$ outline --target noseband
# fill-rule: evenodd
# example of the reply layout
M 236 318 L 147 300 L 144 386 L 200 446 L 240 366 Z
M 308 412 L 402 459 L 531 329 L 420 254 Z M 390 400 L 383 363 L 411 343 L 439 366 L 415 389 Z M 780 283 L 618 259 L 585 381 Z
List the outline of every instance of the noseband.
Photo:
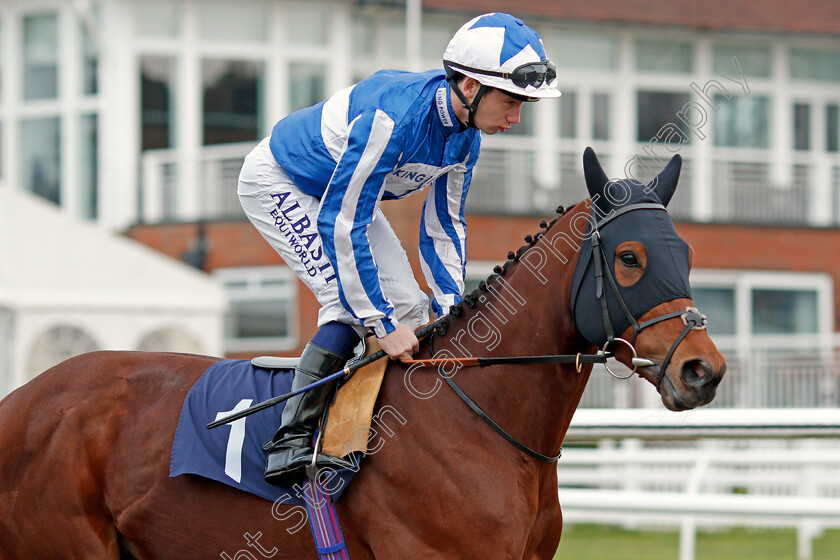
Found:
M 624 379 L 637 372 L 637 368 L 655 365 L 653 361 L 638 357 L 634 344 L 638 335 L 646 327 L 680 316 L 685 326 L 675 340 L 660 367 L 656 385 L 658 390 L 668 364 L 676 349 L 690 330 L 705 330 L 707 318 L 692 306 L 683 311 L 667 313 L 639 324 L 629 310 L 619 291 L 617 283 L 611 272 L 601 241 L 600 228 L 620 215 L 631 211 L 645 209 L 665 209 L 660 203 L 638 203 L 628 205 L 599 221 L 593 221 L 591 238 L 596 272 L 596 295 L 600 301 L 607 340 L 601 349 L 595 354 L 585 354 L 533 356 L 487 357 L 456 358 L 451 356 L 441 360 L 425 359 L 403 361 L 407 365 L 421 365 L 427 367 L 438 367 L 441 362 L 452 361 L 463 367 L 534 363 L 574 364 L 579 373 L 584 363 L 602 363 L 613 377 Z M 215 428 L 282 402 L 293 396 L 342 377 L 348 377 L 363 366 L 387 355 L 382 349 L 316 382 L 293 391 L 267 400 L 208 424 L 208 429 Z M 494 421 L 459 388 L 449 376 L 441 374 L 452 389 L 472 410 L 513 446 L 532 457 L 545 462 L 557 462 L 563 449 L 555 455 L 549 456 L 538 452 L 519 442 Z M 630 341 L 614 336 L 612 323 L 609 314 L 604 283 L 605 276 L 623 312 L 635 330 Z M 619 343 L 626 344 L 632 354 L 630 375 L 620 377 L 610 369 L 606 359 L 614 357 L 614 346 Z M 419 339 L 430 335 L 430 352 L 434 355 L 433 342 L 435 334 L 445 334 L 449 317 L 444 317 L 417 330 L 415 334 Z
M 637 203 L 628 205 L 598 221 L 594 221 L 590 238 L 593 251 L 596 280 L 596 295 L 600 301 L 607 340 L 600 351 L 607 354 L 610 347 L 615 348 L 616 344 L 621 343 L 626 345 L 632 353 L 632 369 L 627 376 L 618 376 L 605 362 L 604 365 L 609 373 L 616 378 L 625 379 L 637 372 L 637 368 L 655 365 L 652 361 L 637 357 L 635 346 L 636 338 L 642 330 L 653 325 L 680 316 L 685 326 L 673 343 L 660 366 L 656 385 L 658 389 L 669 363 L 678 346 L 691 330 L 706 330 L 706 318 L 696 307 L 688 307 L 683 311 L 670 312 L 640 323 L 634 318 L 620 292 L 601 242 L 600 228 L 619 216 L 631 211 L 647 209 L 665 209 L 663 205 L 656 203 Z M 633 328 L 633 333 L 630 341 L 615 336 L 609 313 L 604 282 L 605 277 L 626 318 Z

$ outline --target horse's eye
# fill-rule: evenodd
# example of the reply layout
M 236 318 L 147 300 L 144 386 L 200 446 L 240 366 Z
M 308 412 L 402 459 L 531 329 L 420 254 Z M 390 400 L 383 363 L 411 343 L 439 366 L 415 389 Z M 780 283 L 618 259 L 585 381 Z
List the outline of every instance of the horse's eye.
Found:
M 631 252 L 627 251 L 619 255 L 619 258 L 624 266 L 635 268 L 640 268 L 640 264 L 635 255 Z

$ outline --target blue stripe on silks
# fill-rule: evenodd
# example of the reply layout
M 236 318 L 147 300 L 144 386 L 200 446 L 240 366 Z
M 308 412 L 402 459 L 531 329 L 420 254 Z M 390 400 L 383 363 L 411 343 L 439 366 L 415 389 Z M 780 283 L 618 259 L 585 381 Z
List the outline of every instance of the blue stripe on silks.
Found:
M 464 249 L 466 254 L 467 241 L 466 230 L 466 223 L 465 212 L 466 200 L 471 184 L 472 172 L 470 171 L 464 176 L 464 183 L 462 189 L 459 218 L 464 228 L 465 233 L 464 244 Z M 465 278 L 466 275 L 466 266 L 467 258 L 465 253 L 462 263 L 462 273 Z
M 378 201 L 384 186 L 385 176 L 392 170 L 397 160 L 395 157 L 389 164 L 382 161 L 391 161 L 387 156 L 389 147 L 393 150 L 393 139 L 390 139 L 382 158 L 378 161 L 375 169 L 366 179 L 356 207 L 355 222 L 351 235 L 357 270 L 368 298 L 375 307 L 387 317 L 393 314 L 394 308 L 387 301 L 385 296 L 382 292 L 378 274 L 378 269 L 371 251 L 370 242 L 367 236 L 367 230 L 374 217 Z
M 449 174 L 437 179 L 435 186 L 435 206 L 436 214 L 442 230 L 446 233 L 455 247 L 457 254 L 462 264 L 465 260 L 461 245 L 461 239 L 456 230 L 452 222 L 452 217 L 449 211 L 448 186 Z M 466 226 L 463 212 L 463 204 L 464 198 L 462 193 L 458 214 L 458 218 L 465 229 Z
M 342 197 L 333 195 L 333 191 L 341 188 L 335 182 L 331 182 L 323 196 L 321 206 L 317 220 L 317 228 L 321 238 L 324 252 L 333 267 L 336 278 L 339 288 L 339 296 L 344 306 L 352 313 L 352 311 L 347 304 L 340 288 L 341 284 L 341 277 L 338 267 L 334 242 L 335 236 L 335 225 L 338 214 L 341 208 Z
M 344 306 L 356 317 L 360 318 L 359 310 L 350 302 L 345 289 L 350 286 L 359 291 L 353 293 L 364 293 L 370 307 L 387 316 L 393 314 L 393 308 L 387 301 L 381 289 L 376 266 L 367 236 L 367 228 L 372 221 L 386 174 L 393 169 L 400 151 L 393 137 L 389 138 L 384 151 L 366 177 L 362 177 L 363 183 L 357 199 L 350 236 L 353 252 L 353 265 L 362 285 L 352 286 L 355 279 L 342 275 L 336 254 L 335 241 L 336 221 L 347 201 L 348 189 L 360 162 L 372 155 L 366 152 L 372 132 L 383 134 L 382 130 L 372 130 L 377 113 L 366 113 L 353 122 L 347 146 L 339 161 L 323 200 L 321 212 L 318 219 L 318 226 L 324 241 L 325 252 L 336 269 L 340 298 Z
M 419 243 L 421 254 L 432 272 L 436 284 L 442 293 L 458 294 L 460 291 L 456 282 L 449 273 L 437 252 L 435 246 L 434 239 L 428 235 L 425 223 L 425 211 L 421 217 L 421 229 Z

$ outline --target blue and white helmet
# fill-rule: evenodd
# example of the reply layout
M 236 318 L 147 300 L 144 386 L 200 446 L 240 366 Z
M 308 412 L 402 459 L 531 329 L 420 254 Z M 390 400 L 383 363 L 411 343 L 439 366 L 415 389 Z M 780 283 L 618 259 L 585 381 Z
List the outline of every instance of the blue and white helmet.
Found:
M 556 68 L 548 59 L 540 36 L 521 20 L 508 14 L 496 12 L 479 16 L 464 24 L 449 42 L 443 56 L 444 66 L 448 72 L 456 71 L 474 79 L 483 85 L 499 89 L 535 101 L 541 98 L 559 97 L 562 93 L 552 84 L 556 78 Z

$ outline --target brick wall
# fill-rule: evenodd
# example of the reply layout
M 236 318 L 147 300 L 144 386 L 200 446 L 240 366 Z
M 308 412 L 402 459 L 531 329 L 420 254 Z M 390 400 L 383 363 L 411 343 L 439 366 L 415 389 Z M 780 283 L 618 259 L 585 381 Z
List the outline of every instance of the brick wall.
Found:
M 676 225 L 680 234 L 695 250 L 694 266 L 699 268 L 782 271 L 825 272 L 834 278 L 835 326 L 840 323 L 840 229 L 785 228 L 681 223 Z M 207 272 L 224 267 L 282 265 L 282 260 L 247 221 L 210 223 L 206 227 L 208 250 Z M 468 252 L 470 259 L 503 263 L 508 252 L 522 246 L 524 235 L 539 232 L 539 220 L 553 218 L 551 210 L 543 216 L 520 217 L 479 215 L 468 216 Z M 417 256 L 419 221 L 423 198 L 416 195 L 400 201 L 383 203 L 383 208 L 406 249 L 421 287 L 426 288 Z M 194 244 L 198 229 L 195 223 L 136 227 L 127 232 L 130 237 L 177 259 Z M 309 291 L 301 284 L 299 288 L 299 331 L 302 345 L 314 334 L 318 303 Z
M 538 25 L 540 16 L 559 21 L 616 23 L 689 28 L 699 30 L 740 30 L 819 34 L 840 34 L 840 3 L 836 0 L 811 0 L 801 3 L 785 0 L 707 0 L 703 2 L 692 0 L 590 0 L 586 1 L 556 0 L 521 0 L 514 6 L 506 0 L 424 0 L 424 10 L 465 13 L 465 18 L 491 11 L 509 12 L 521 17 L 529 24 Z

